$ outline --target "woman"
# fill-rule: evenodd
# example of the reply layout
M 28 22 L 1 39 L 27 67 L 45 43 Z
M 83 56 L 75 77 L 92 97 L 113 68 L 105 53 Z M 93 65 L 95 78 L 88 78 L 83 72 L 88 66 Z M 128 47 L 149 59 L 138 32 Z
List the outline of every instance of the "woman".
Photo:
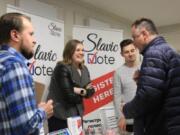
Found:
M 76 40 L 72 40 L 68 41 L 64 49 L 63 54 L 63 61 L 57 63 L 52 76 L 50 85 L 49 90 L 48 99 L 53 99 L 54 103 L 54 116 L 49 119 L 48 122 L 49 130 L 50 132 L 61 129 L 66 128 L 67 128 L 67 119 L 68 117 L 77 116 L 83 116 L 84 107 L 83 106 L 83 98 L 87 98 L 91 97 L 94 93 L 95 91 L 90 82 L 90 77 L 89 72 L 86 66 L 83 64 L 84 62 L 83 44 L 80 41 Z

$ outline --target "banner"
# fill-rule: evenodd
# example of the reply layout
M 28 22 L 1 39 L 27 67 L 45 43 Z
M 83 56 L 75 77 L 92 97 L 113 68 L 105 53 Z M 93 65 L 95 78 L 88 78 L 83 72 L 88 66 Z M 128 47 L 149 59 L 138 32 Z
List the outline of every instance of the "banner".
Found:
M 102 129 L 100 113 L 100 109 L 104 107 L 113 107 L 113 102 L 112 104 L 113 96 L 113 74 L 114 72 L 124 61 L 120 54 L 120 42 L 122 41 L 123 37 L 123 31 L 121 30 L 107 29 L 98 29 L 86 27 L 76 26 L 74 26 L 73 31 L 73 38 L 77 39 L 83 42 L 84 46 L 85 60 L 85 64 L 88 68 L 90 72 L 91 79 L 96 92 L 95 93 L 92 98 L 86 99 L 84 101 L 85 111 L 83 121 L 84 121 L 84 125 L 85 133 L 87 129 L 87 133 L 91 128 L 91 131 L 95 132 L 95 134 L 101 134 L 103 133 Z
M 29 68 L 35 82 L 36 90 L 36 94 L 38 102 L 40 102 L 42 98 L 42 94 L 47 95 L 47 91 L 49 84 L 51 75 L 52 75 L 55 66 L 57 62 L 58 61 L 62 59 L 62 53 L 64 46 L 64 23 L 60 21 L 56 21 L 52 20 L 46 18 L 31 14 L 22 10 L 23 9 L 18 9 L 12 6 L 8 6 L 7 8 L 7 12 L 19 12 L 24 14 L 30 17 L 35 31 L 35 36 L 34 34 L 37 43 L 36 43 L 34 52 L 35 52 L 34 56 L 29 62 Z

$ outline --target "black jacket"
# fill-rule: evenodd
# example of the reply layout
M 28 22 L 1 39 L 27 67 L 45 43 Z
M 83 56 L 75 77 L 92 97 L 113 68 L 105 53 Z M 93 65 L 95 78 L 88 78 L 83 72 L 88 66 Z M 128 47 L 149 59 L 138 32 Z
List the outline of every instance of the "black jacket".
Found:
M 55 68 L 52 76 L 50 84 L 49 89 L 48 99 L 53 99 L 54 103 L 54 116 L 60 119 L 65 120 L 69 117 L 76 116 L 83 116 L 84 107 L 83 106 L 83 98 L 82 96 L 75 93 L 74 93 L 73 89 L 74 87 L 78 87 L 83 88 L 90 83 L 90 77 L 88 69 L 84 65 L 81 70 L 81 77 L 75 67 L 71 65 L 67 65 L 62 63 L 58 63 Z M 90 97 L 95 92 L 94 89 L 92 89 L 90 94 L 87 94 L 86 98 Z
M 123 109 L 124 114 L 128 118 L 142 119 L 144 123 L 144 129 L 145 135 L 167 135 L 167 116 L 165 107 L 166 97 L 169 90 L 170 89 L 169 84 L 170 77 L 168 77 L 169 72 L 171 69 L 170 65 L 171 65 L 176 53 L 173 49 L 169 47 L 169 46 L 162 37 L 157 37 L 146 46 L 142 53 L 144 57 L 143 60 L 141 67 L 140 73 L 140 77 L 138 83 L 137 91 L 135 96 L 133 100 L 125 105 Z M 180 98 L 179 101 L 180 103 Z
M 176 57 L 173 57 L 171 64 L 168 66 L 170 66 L 170 70 L 168 75 L 169 81 L 169 89 L 167 91 L 165 103 L 166 119 L 167 123 L 168 135 L 179 135 L 180 133 L 180 57 L 177 53 Z

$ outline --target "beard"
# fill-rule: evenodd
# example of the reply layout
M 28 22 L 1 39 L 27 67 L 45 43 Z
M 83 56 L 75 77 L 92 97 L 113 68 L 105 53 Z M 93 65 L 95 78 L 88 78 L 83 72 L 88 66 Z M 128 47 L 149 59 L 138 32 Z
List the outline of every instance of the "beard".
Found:
M 32 58 L 34 54 L 32 53 L 34 52 L 29 52 L 25 49 L 21 49 L 21 52 L 24 57 L 29 60 L 30 59 Z
M 28 49 L 24 47 L 24 43 L 25 42 L 21 41 L 21 46 L 20 51 L 23 56 L 27 59 L 28 59 L 28 60 L 32 58 L 34 54 L 33 51 L 29 51 Z

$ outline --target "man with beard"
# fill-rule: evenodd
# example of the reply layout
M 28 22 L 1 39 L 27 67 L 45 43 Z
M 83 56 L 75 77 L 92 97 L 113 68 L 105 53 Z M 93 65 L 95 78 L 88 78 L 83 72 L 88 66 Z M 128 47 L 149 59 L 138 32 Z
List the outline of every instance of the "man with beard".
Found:
M 3 15 L 0 19 L 0 135 L 39 135 L 39 130 L 43 125 L 44 120 L 52 115 L 53 111 L 52 100 L 46 102 L 42 102 L 37 106 L 35 98 L 35 93 L 33 79 L 28 69 L 27 64 L 27 59 L 30 59 L 33 55 L 33 48 L 36 42 L 33 36 L 34 30 L 33 32 L 33 27 L 30 21 L 30 18 L 22 14 L 18 13 L 8 13 Z
M 120 133 L 124 133 L 126 135 L 130 135 L 133 130 L 133 119 L 126 119 L 120 109 L 121 104 L 123 104 L 132 100 L 136 92 L 136 83 L 133 79 L 133 76 L 136 70 L 137 71 L 139 68 L 139 64 L 137 59 L 138 57 L 138 51 L 136 47 L 134 45 L 132 40 L 130 39 L 125 39 L 120 43 L 121 53 L 121 54 L 125 61 L 125 63 L 116 70 L 114 74 L 113 86 L 114 92 L 113 96 L 115 97 L 113 98 L 115 109 L 116 115 L 118 118 L 118 125 L 120 129 Z

